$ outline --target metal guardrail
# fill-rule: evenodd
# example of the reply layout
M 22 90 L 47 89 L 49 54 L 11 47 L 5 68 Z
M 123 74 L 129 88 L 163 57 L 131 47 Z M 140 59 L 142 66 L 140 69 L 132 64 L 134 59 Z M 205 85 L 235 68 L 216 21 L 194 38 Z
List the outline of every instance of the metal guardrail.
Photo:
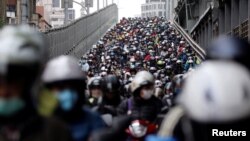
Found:
M 68 25 L 58 28 L 51 29 L 45 32 L 44 31 L 44 35 L 47 40 L 49 48 L 49 56 L 50 58 L 58 56 L 63 54 L 70 55 L 74 56 L 79 58 L 80 57 L 84 54 L 91 48 L 93 44 L 97 42 L 108 29 L 116 23 L 117 23 L 118 17 L 118 10 L 117 5 L 113 4 L 112 4 L 100 10 L 99 11 L 83 17 L 68 24 Z
M 179 31 L 186 40 L 195 51 L 200 60 L 204 61 L 206 57 L 206 53 L 205 50 L 200 47 L 190 36 L 176 21 L 173 21 L 173 23 L 174 27 L 178 30 L 176 31 Z

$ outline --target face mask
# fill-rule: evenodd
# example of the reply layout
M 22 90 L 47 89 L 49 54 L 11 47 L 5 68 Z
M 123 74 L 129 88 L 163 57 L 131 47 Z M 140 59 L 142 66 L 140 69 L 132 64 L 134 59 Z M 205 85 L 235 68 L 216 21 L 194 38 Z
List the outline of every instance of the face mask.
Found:
M 25 104 L 24 101 L 19 98 L 3 99 L 1 97 L 0 102 L 0 115 L 3 116 L 10 116 L 21 110 L 23 107 L 24 109 Z
M 62 110 L 69 111 L 73 108 L 77 100 L 78 96 L 77 97 L 77 92 L 73 90 L 69 89 L 64 89 L 66 90 L 61 91 L 57 94 L 57 98 L 59 102 L 60 107 Z
M 143 93 L 142 98 L 145 100 L 147 100 L 151 98 L 153 94 L 154 90 L 143 90 Z

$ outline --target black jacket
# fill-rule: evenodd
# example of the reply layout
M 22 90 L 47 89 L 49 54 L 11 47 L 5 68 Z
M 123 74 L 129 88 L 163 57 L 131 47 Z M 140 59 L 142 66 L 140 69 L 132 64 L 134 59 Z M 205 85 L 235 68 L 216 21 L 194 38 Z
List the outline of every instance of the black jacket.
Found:
M 154 96 L 153 96 L 148 100 L 144 100 L 139 97 L 132 97 L 123 101 L 119 106 L 117 110 L 117 113 L 120 115 L 130 115 L 135 119 L 144 119 L 152 122 L 156 120 L 157 116 L 160 112 L 162 105 L 161 101 L 159 100 Z

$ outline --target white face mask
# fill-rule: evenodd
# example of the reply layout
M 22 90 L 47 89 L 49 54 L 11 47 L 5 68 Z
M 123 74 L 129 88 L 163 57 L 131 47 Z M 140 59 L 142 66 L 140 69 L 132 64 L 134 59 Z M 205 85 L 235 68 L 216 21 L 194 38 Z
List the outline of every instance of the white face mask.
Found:
M 154 92 L 153 88 L 152 90 L 143 90 L 143 93 L 142 98 L 146 100 L 150 99 L 152 96 Z

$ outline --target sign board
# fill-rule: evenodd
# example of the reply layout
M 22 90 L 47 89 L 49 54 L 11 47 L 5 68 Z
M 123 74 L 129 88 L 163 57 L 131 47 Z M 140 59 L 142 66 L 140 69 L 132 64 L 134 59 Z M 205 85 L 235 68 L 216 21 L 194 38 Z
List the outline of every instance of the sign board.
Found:
M 73 0 L 68 0 L 68 8 L 73 8 Z M 65 1 L 67 0 L 61 0 L 61 8 L 65 8 Z

